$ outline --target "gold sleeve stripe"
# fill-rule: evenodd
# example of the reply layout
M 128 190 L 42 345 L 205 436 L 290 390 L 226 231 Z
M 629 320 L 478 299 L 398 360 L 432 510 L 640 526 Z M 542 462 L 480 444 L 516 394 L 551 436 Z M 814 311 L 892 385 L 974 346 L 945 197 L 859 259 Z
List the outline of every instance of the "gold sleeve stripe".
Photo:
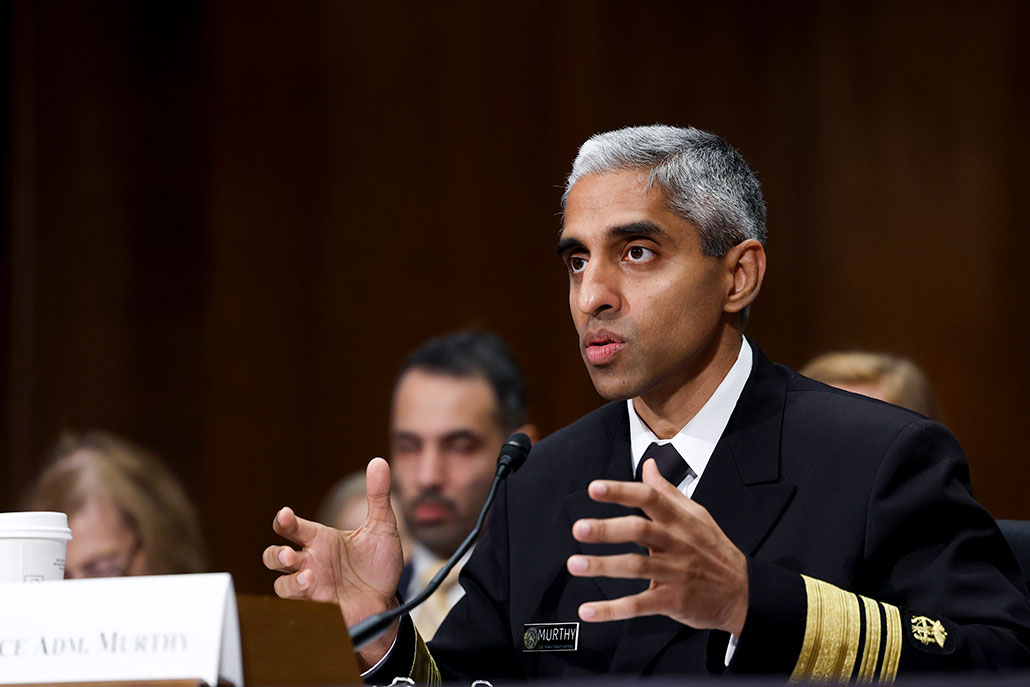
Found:
M 876 682 L 877 667 L 882 652 L 883 657 L 878 683 L 888 685 L 894 684 L 901 648 L 901 628 L 900 613 L 896 607 L 853 594 L 827 583 L 803 575 L 807 599 L 806 625 L 799 658 L 790 678 L 790 683 L 848 684 L 854 675 L 858 685 Z M 880 611 L 881 605 L 884 611 L 882 620 Z
M 872 681 L 876 673 L 881 641 L 881 620 L 878 602 L 865 597 L 861 597 L 864 611 L 865 625 L 866 630 L 863 655 L 856 682 L 860 684 L 868 684 Z
M 843 624 L 845 636 L 839 662 L 835 668 L 836 674 L 841 676 L 841 680 L 846 683 L 851 679 L 856 663 L 856 659 L 861 637 L 860 603 L 857 595 L 838 589 L 837 590 L 844 608 L 844 619 Z
M 798 660 L 790 679 L 790 683 L 807 681 L 811 677 L 813 666 L 813 657 L 819 652 L 820 636 L 817 630 L 821 625 L 821 616 L 822 606 L 819 602 L 819 589 L 817 581 L 807 576 L 802 575 L 806 590 L 807 602 L 806 626 L 802 646 Z
M 803 575 L 808 602 L 805 633 L 799 659 L 790 678 L 790 682 L 848 683 L 853 672 L 861 636 L 860 608 L 857 597 L 834 586 Z
M 893 685 L 897 674 L 902 642 L 902 627 L 899 609 L 895 606 L 883 603 L 886 619 L 886 635 L 885 639 L 886 645 L 880 677 L 880 684 L 887 685 Z
M 832 682 L 833 666 L 837 659 L 843 638 L 843 614 L 839 604 L 839 597 L 834 593 L 834 589 L 815 580 L 815 589 L 817 597 L 817 603 L 821 609 L 819 614 L 820 620 L 811 670 L 811 678 L 820 682 Z
M 442 684 L 442 678 L 438 668 L 423 639 L 416 628 L 415 633 L 415 652 L 409 676 L 416 684 L 437 687 Z

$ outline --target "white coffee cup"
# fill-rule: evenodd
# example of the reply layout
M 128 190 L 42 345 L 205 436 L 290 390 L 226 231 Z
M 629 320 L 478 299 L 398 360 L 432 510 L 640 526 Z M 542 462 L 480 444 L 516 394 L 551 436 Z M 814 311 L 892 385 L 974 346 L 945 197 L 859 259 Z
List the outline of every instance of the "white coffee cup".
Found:
M 58 512 L 12 512 L 0 514 L 0 582 L 38 582 L 63 579 L 64 575 L 67 542 L 72 539 L 66 514 Z

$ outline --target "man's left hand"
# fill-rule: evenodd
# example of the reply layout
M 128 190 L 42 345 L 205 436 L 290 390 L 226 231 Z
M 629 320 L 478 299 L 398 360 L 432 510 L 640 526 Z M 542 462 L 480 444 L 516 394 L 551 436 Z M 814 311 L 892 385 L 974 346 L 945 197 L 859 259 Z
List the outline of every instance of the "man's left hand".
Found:
M 665 615 L 694 628 L 723 630 L 739 636 L 743 628 L 748 604 L 747 558 L 725 535 L 705 508 L 691 500 L 661 476 L 654 461 L 649 460 L 644 464 L 642 482 L 595 480 L 588 486 L 588 493 L 592 499 L 641 509 L 650 519 L 635 515 L 605 519 L 581 519 L 574 523 L 572 532 L 576 541 L 593 543 L 636 543 L 648 549 L 650 555 L 630 554 L 606 556 L 572 555 L 567 562 L 568 571 L 575 576 L 649 579 L 651 585 L 643 592 L 614 600 L 585 603 L 579 607 L 580 619 L 589 622 L 612 621 L 647 615 Z

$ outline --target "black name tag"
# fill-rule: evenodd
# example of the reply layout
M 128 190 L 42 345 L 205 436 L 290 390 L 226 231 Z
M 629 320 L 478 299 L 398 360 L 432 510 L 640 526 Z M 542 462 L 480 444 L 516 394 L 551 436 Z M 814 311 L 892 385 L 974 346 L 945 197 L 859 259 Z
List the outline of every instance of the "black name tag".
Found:
M 569 623 L 546 623 L 524 624 L 523 649 L 527 652 L 574 651 L 578 650 L 578 642 L 579 622 Z

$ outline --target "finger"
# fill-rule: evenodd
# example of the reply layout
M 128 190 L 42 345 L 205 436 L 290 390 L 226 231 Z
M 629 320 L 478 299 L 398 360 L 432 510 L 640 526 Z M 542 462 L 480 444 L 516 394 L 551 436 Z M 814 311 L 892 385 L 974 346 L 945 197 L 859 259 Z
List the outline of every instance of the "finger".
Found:
M 649 590 L 638 594 L 631 595 L 608 601 L 591 602 L 583 604 L 579 607 L 579 617 L 585 622 L 604 622 L 620 620 L 649 615 L 658 615 L 663 613 L 660 596 Z
M 604 519 L 582 519 L 575 522 L 572 529 L 573 536 L 578 541 L 586 543 L 620 543 L 633 542 L 653 550 L 663 550 L 672 545 L 672 538 L 665 527 L 641 516 L 634 515 Z
M 710 525 L 718 529 L 717 525 L 706 508 L 681 492 L 677 486 L 672 484 L 662 476 L 655 461 L 649 460 L 650 466 L 645 464 L 642 476 L 643 483 L 647 484 L 666 497 L 673 508 L 671 515 L 672 519 L 681 518 L 685 515 L 693 519 L 694 525 Z M 652 515 L 655 520 L 669 521 Z
M 311 571 L 306 569 L 297 573 L 281 576 L 276 579 L 273 585 L 275 592 L 280 598 L 291 599 L 306 598 L 308 595 L 308 589 L 313 575 Z
M 573 555 L 567 561 L 567 568 L 570 573 L 579 577 L 604 577 L 628 579 L 651 579 L 655 567 L 649 556 L 638 554 L 621 554 L 608 556 L 595 556 Z
M 311 542 L 317 534 L 319 524 L 298 517 L 290 507 L 284 507 L 277 514 L 273 524 L 273 530 L 281 536 L 297 544 L 304 546 Z
M 391 498 L 391 490 L 390 469 L 388 464 L 383 458 L 377 457 L 371 460 L 366 469 L 366 477 L 367 519 L 371 521 L 381 521 L 391 523 L 395 523 L 395 517 L 392 509 Z
M 306 558 L 304 554 L 286 546 L 270 546 L 263 551 L 262 560 L 265 566 L 269 569 L 278 572 L 283 572 L 290 573 L 297 572 L 303 565 Z
M 658 490 L 662 493 L 672 497 L 673 493 L 682 495 L 678 488 L 678 485 L 674 485 L 663 476 L 661 474 L 654 459 L 648 459 L 643 466 L 642 475 L 642 483 L 647 484 Z
M 594 501 L 613 503 L 643 510 L 652 520 L 666 522 L 682 516 L 683 507 L 689 508 L 690 501 L 674 487 L 665 482 L 665 486 L 673 491 L 641 482 L 634 482 L 603 480 L 595 480 L 588 485 L 588 494 Z M 644 471 L 647 472 L 648 467 L 645 463 Z M 688 503 L 685 507 L 681 500 Z

